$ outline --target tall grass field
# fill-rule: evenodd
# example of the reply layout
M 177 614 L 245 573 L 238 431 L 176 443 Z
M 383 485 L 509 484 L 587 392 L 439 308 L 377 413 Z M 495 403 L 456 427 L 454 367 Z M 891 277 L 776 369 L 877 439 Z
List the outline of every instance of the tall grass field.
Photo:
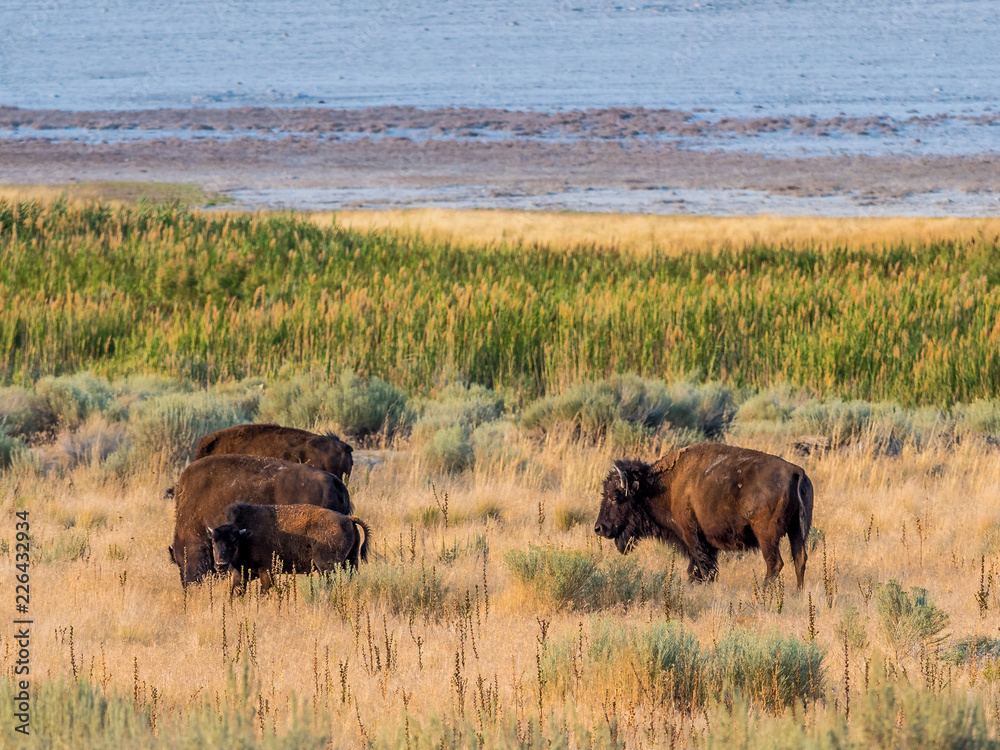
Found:
M 30 518 L 30 736 L 13 732 L 19 645 L 12 626 L 0 627 L 0 747 L 51 748 L 797 748 L 1000 748 L 1000 246 L 988 233 L 886 242 L 792 242 L 707 243 L 693 250 L 450 238 L 393 227 L 346 227 L 325 217 L 197 213 L 174 207 L 78 205 L 0 202 L 0 598 L 13 620 L 18 512 Z M 371 526 L 373 553 L 357 572 L 279 578 L 274 589 L 234 598 L 222 577 L 184 589 L 166 550 L 173 533 L 173 501 L 164 497 L 205 433 L 252 420 L 338 433 L 357 448 L 349 486 L 357 514 Z M 806 468 L 816 490 L 805 589 L 797 593 L 790 568 L 767 584 L 760 552 L 723 553 L 715 584 L 688 583 L 687 560 L 670 547 L 647 539 L 626 557 L 594 533 L 601 482 L 617 457 L 649 459 L 706 439 L 774 452 Z
M 617 251 L 613 248 L 552 249 L 503 244 L 468 248 L 389 231 L 362 233 L 317 225 L 291 216 L 216 216 L 171 209 L 72 208 L 58 204 L 0 204 L 0 380 L 17 383 L 85 368 L 106 375 L 158 372 L 203 383 L 253 376 L 275 377 L 346 369 L 383 378 L 410 391 L 428 392 L 440 381 L 457 378 L 534 397 L 559 391 L 574 382 L 626 372 L 671 379 L 690 376 L 761 388 L 785 381 L 839 396 L 913 404 L 942 404 L 991 397 L 1000 376 L 1000 247 L 995 237 L 870 248 L 786 248 L 762 244 L 679 255 Z

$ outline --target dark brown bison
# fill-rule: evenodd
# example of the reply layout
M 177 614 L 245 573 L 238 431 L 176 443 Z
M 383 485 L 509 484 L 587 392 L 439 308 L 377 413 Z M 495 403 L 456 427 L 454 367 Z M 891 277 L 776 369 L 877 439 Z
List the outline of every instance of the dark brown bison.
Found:
M 330 473 L 342 479 L 350 476 L 353 466 L 353 447 L 331 433 L 321 435 L 303 430 L 271 424 L 244 424 L 220 430 L 201 439 L 196 449 L 195 460 L 211 455 L 226 454 L 240 454 L 270 457 L 306 464 Z
M 243 591 L 249 580 L 260 577 L 262 593 L 272 586 L 272 566 L 276 557 L 284 573 L 308 573 L 314 568 L 323 573 L 344 562 L 356 570 L 360 561 L 367 560 L 369 530 L 366 524 L 357 518 L 310 505 L 252 505 L 240 503 L 229 507 L 226 514 L 226 525 L 205 529 L 213 547 L 214 561 L 218 572 L 233 572 L 233 589 Z
M 614 540 L 619 551 L 624 555 L 637 540 L 650 537 L 674 544 L 690 558 L 688 574 L 695 581 L 711 581 L 717 577 L 717 551 L 761 548 L 767 567 L 767 579 L 777 576 L 783 566 L 778 544 L 785 534 L 789 538 L 799 589 L 803 584 L 807 556 L 805 542 L 810 529 L 813 506 L 813 485 L 803 469 L 776 456 L 737 447 L 704 442 L 670 454 L 651 465 L 638 461 L 618 460 L 604 481 L 600 511 L 595 528 L 596 534 Z
M 175 532 L 173 544 L 169 549 L 171 558 L 180 570 L 182 584 L 199 581 L 212 567 L 211 546 L 205 535 L 205 527 L 224 524 L 226 508 L 237 502 L 259 505 L 308 504 L 347 514 L 353 511 L 347 488 L 340 479 L 329 473 L 303 464 L 263 457 L 225 454 L 197 459 L 183 471 L 175 485 Z

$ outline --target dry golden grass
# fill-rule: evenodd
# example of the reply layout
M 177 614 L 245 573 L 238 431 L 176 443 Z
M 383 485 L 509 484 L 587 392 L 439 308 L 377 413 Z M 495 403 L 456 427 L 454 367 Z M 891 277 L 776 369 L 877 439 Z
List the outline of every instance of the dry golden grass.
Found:
M 549 640 L 589 633 L 590 614 L 557 609 L 527 592 L 504 565 L 504 553 L 538 543 L 587 551 L 599 546 L 590 524 L 596 513 L 596 488 L 611 459 L 609 451 L 554 439 L 544 446 L 523 445 L 536 455 L 530 471 L 483 467 L 452 478 L 430 475 L 417 456 L 395 452 L 369 470 L 360 461 L 350 484 L 359 515 L 368 521 L 375 535 L 374 564 L 401 570 L 432 567 L 447 587 L 445 615 L 437 620 L 395 611 L 384 601 L 362 597 L 345 605 L 348 622 L 334 606 L 307 602 L 308 581 L 300 580 L 297 596 L 229 601 L 226 582 L 216 581 L 183 592 L 166 550 L 172 534 L 172 507 L 159 495 L 171 477 L 135 476 L 122 483 L 84 468 L 61 479 L 8 471 L 0 487 L 0 512 L 11 529 L 15 507 L 29 509 L 36 550 L 32 578 L 32 612 L 37 622 L 33 671 L 39 681 L 76 674 L 107 691 L 117 690 L 147 706 L 155 687 L 160 723 L 178 719 L 201 698 L 225 702 L 227 666 L 250 651 L 266 733 L 285 727 L 293 694 L 326 721 L 335 747 L 355 747 L 381 736 L 395 737 L 407 703 L 414 730 L 434 717 L 472 716 L 478 678 L 498 687 L 500 711 L 522 723 L 539 714 L 536 651 L 544 621 Z M 981 634 L 998 637 L 998 589 L 990 593 L 988 618 L 981 618 L 976 600 L 981 560 L 994 572 L 1000 564 L 1000 462 L 992 449 L 970 445 L 918 453 L 908 448 L 896 458 L 847 451 L 803 460 L 817 488 L 814 522 L 826 539 L 810 556 L 805 592 L 795 594 L 790 564 L 784 572 L 786 591 L 782 610 L 761 600 L 758 584 L 765 568 L 759 553 L 724 557 L 716 585 L 684 585 L 684 623 L 707 645 L 737 626 L 761 632 L 775 625 L 786 635 L 808 639 L 808 596 L 816 606 L 816 639 L 825 648 L 829 706 L 843 696 L 844 647 L 833 631 L 850 607 L 857 607 L 870 646 L 854 653 L 847 669 L 854 691 L 861 690 L 872 654 L 891 652 L 861 591 L 891 579 L 928 589 L 932 599 L 951 616 L 948 631 L 956 637 Z M 543 713 L 570 707 L 587 726 L 602 727 L 613 697 L 628 747 L 671 746 L 670 732 L 679 727 L 679 745 L 695 743 L 706 729 L 705 716 L 688 717 L 651 702 L 630 674 L 622 674 L 612 694 L 585 680 L 564 696 L 543 690 Z M 947 667 L 951 687 L 983 698 L 994 737 L 1000 721 L 1000 684 L 965 666 Z M 663 619 L 663 606 L 648 604 L 602 613 L 626 623 L 640 624 Z M 635 553 L 644 568 L 656 572 L 670 565 L 670 551 L 648 540 Z M 897 664 L 921 690 L 931 690 L 920 653 L 903 654 Z M 569 508 L 589 510 L 587 521 L 563 531 L 554 511 Z M 446 501 L 451 523 L 409 524 Z M 484 537 L 490 547 L 484 573 L 490 601 L 487 617 L 483 595 L 484 561 L 476 542 Z M 10 628 L 0 633 L 0 653 L 12 647 Z M 787 453 L 785 444 L 761 442 L 754 446 Z M 71 558 L 83 538 L 86 551 Z M 386 667 L 386 643 L 395 655 Z M 10 575 L 0 585 L 10 595 Z M 459 550 L 451 561 L 442 550 Z M 618 554 L 605 542 L 604 555 Z M 467 617 L 458 613 L 470 601 Z
M 328 227 L 333 221 L 360 230 L 389 229 L 406 233 L 416 232 L 429 239 L 472 245 L 485 245 L 497 243 L 547 245 L 561 249 L 582 246 L 612 247 L 643 254 L 655 250 L 671 253 L 756 243 L 793 246 L 846 247 L 876 247 L 905 243 L 919 244 L 939 240 L 992 238 L 1000 233 L 1000 218 L 848 218 L 763 216 L 741 217 L 678 216 L 489 210 L 414 209 L 379 211 L 345 211 L 309 214 L 314 221 Z
M 134 204 L 140 200 L 146 200 L 152 203 L 178 203 L 185 206 L 217 205 L 231 200 L 219 195 L 207 192 L 198 185 L 185 183 L 138 182 L 93 182 L 87 183 L 43 184 L 0 184 L 0 200 L 11 202 L 37 201 L 47 203 L 63 198 L 73 205 L 99 202 L 115 207 Z

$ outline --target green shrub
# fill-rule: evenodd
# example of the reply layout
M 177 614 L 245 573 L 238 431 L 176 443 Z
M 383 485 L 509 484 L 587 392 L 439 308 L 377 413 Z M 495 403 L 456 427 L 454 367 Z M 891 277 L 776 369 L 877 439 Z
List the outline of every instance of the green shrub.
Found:
M 715 382 L 702 385 L 681 383 L 668 387 L 661 381 L 644 379 L 635 375 L 618 375 L 603 381 L 574 385 L 559 395 L 540 399 L 522 412 L 521 424 L 525 429 L 546 431 L 561 425 L 572 429 L 583 437 L 592 439 L 606 436 L 617 428 L 617 439 L 629 442 L 649 436 L 664 427 L 695 432 L 701 436 L 715 437 L 721 433 L 735 412 L 731 390 Z
M 188 394 L 178 393 L 153 398 L 136 404 L 130 412 L 129 430 L 135 450 L 140 457 L 156 459 L 170 465 L 190 460 L 198 441 L 206 435 L 227 427 L 252 421 L 256 407 L 256 399 L 247 397 L 228 398 L 217 396 L 210 392 L 202 391 Z
M 52 539 L 39 542 L 35 546 L 35 555 L 37 560 L 44 563 L 61 562 L 70 562 L 87 558 L 90 553 L 90 543 L 88 530 L 84 528 L 70 528 L 59 533 Z
M 842 618 L 834 627 L 834 634 L 838 644 L 847 643 L 855 652 L 867 649 L 869 644 L 867 632 L 864 619 L 856 607 L 851 606 L 846 609 Z
M 936 750 L 940 748 L 979 750 L 997 750 L 1000 743 L 990 739 L 983 706 L 980 698 L 970 699 L 964 690 L 923 691 L 903 682 L 890 682 L 880 661 L 876 660 L 872 668 L 871 688 L 861 699 L 861 730 L 863 746 L 889 749 L 904 748 L 918 750 Z
M 872 669 L 876 676 L 871 688 L 852 699 L 851 724 L 849 728 L 842 708 L 818 708 L 807 723 L 788 711 L 776 715 L 753 707 L 744 699 L 737 699 L 730 705 L 718 706 L 717 720 L 710 722 L 703 745 L 710 750 L 933 750 L 996 750 L 1000 744 L 991 738 L 981 699 L 970 700 L 965 691 L 949 689 L 930 691 L 920 690 L 905 682 L 890 683 L 878 676 L 882 671 L 877 661 Z
M 456 523 L 484 521 L 491 519 L 494 520 L 502 520 L 503 516 L 503 506 L 497 501 L 493 499 L 487 498 L 479 501 L 470 508 L 466 509 L 457 509 L 451 512 L 449 516 Z
M 268 387 L 260 403 L 259 420 L 310 429 L 329 424 L 336 425 L 345 435 L 360 439 L 379 433 L 390 436 L 412 422 L 405 394 L 399 389 L 374 376 L 366 380 L 349 371 L 345 371 L 329 382 L 314 376 L 300 376 L 289 382 L 277 382 Z
M 428 466 L 433 470 L 449 473 L 458 473 L 472 465 L 474 458 L 474 451 L 470 441 L 471 435 L 468 427 L 460 424 L 456 424 L 451 427 L 440 429 L 432 433 L 431 437 L 422 445 L 421 452 Z
M 23 738 L 16 746 L 22 748 L 57 748 L 84 747 L 99 750 L 114 750 L 118 748 L 155 748 L 158 744 L 150 723 L 149 710 L 136 710 L 132 700 L 113 694 L 107 697 L 96 687 L 84 681 L 73 684 L 51 680 L 32 682 L 31 735 Z M 0 700 L 11 706 L 17 690 L 15 684 L 5 676 L 0 679 Z M 4 731 L 13 732 L 9 724 Z
M 586 641 L 579 635 L 553 640 L 543 653 L 542 669 L 546 684 L 559 691 L 566 692 L 575 680 L 581 679 L 593 690 L 593 683 L 619 686 L 635 677 L 642 689 L 671 701 L 679 708 L 689 709 L 714 699 L 728 703 L 744 699 L 761 708 L 771 711 L 823 695 L 823 650 L 814 643 L 806 643 L 773 630 L 762 634 L 743 630 L 734 630 L 724 635 L 714 647 L 703 649 L 694 634 L 676 622 L 653 622 L 643 625 L 623 625 L 622 621 L 602 618 L 593 620 Z
M 610 425 L 609 440 L 613 450 L 617 453 L 622 453 L 632 455 L 640 453 L 644 445 L 655 436 L 656 431 L 641 424 L 617 419 Z
M 1000 400 L 996 399 L 989 400 L 977 400 L 969 404 L 957 404 L 953 407 L 952 412 L 956 422 L 956 432 L 960 435 L 979 435 L 996 437 L 1000 436 Z
M 711 655 L 710 676 L 711 684 L 720 686 L 729 695 L 741 695 L 758 705 L 773 710 L 808 698 L 815 700 L 821 693 L 823 678 L 822 663 L 824 652 L 816 643 L 805 643 L 797 638 L 785 636 L 776 630 L 771 630 L 763 634 L 736 629 L 721 638 Z
M 0 388 L 0 425 L 6 429 L 8 435 L 28 441 L 53 433 L 57 427 L 58 419 L 46 400 L 24 388 L 16 387 Z
M 796 409 L 792 415 L 793 424 L 800 434 L 820 435 L 830 437 L 836 445 L 843 445 L 861 436 L 871 424 L 872 408 L 870 404 L 864 401 L 845 402 L 839 399 L 833 399 L 825 402 L 812 401 Z
M 602 618 L 592 621 L 585 644 L 579 636 L 554 639 L 544 651 L 541 665 L 545 684 L 558 691 L 567 691 L 578 674 L 592 687 L 594 682 L 604 685 L 617 685 L 636 676 L 645 688 L 653 691 L 680 708 L 688 709 L 703 702 L 706 695 L 705 672 L 708 654 L 703 652 L 695 635 L 676 622 L 658 622 L 637 626 L 623 626 L 620 621 Z
M 435 506 L 421 506 L 407 511 L 405 518 L 408 523 L 424 527 L 430 527 L 438 525 L 442 520 L 442 514 L 440 509 Z
M 587 610 L 598 610 L 621 605 L 628 606 L 643 599 L 654 599 L 665 578 L 664 574 L 647 575 L 636 559 L 631 557 L 623 557 L 617 554 L 610 560 L 596 567 L 584 589 L 581 602 Z
M 457 383 L 442 390 L 434 400 L 424 402 L 421 407 L 421 413 L 413 427 L 411 444 L 418 446 L 429 467 L 434 470 L 450 473 L 457 473 L 473 465 L 476 458 L 473 435 L 478 428 L 484 428 L 501 417 L 505 405 L 501 396 L 479 385 L 469 386 Z M 487 433 L 484 429 L 480 434 L 480 440 L 499 432 Z M 489 449 L 484 445 L 480 453 L 487 453 Z
M 981 635 L 979 636 L 972 636 L 960 639 L 944 652 L 944 658 L 958 664 L 974 661 L 995 661 L 1000 660 L 1000 638 L 993 638 Z
M 560 505 L 555 508 L 554 515 L 554 524 L 557 529 L 561 531 L 568 531 L 577 525 L 584 524 L 593 514 L 594 512 L 579 508 Z
M 114 418 L 121 418 L 122 407 L 116 401 L 112 387 L 106 379 L 96 377 L 89 373 L 81 372 L 73 375 L 43 378 L 36 383 L 35 392 L 49 403 L 51 410 L 57 417 L 61 426 L 74 429 L 94 413 L 106 414 Z
M 414 611 L 435 617 L 440 616 L 448 605 L 449 588 L 434 565 L 427 565 L 422 559 L 417 563 L 391 562 L 387 560 L 371 560 L 356 572 L 341 568 L 320 576 L 301 577 L 298 584 L 305 592 L 306 600 L 321 602 L 334 608 L 346 616 L 353 616 L 352 608 L 359 599 L 373 605 L 384 606 L 394 614 Z
M 699 433 L 709 438 L 715 438 L 721 435 L 732 420 L 736 411 L 731 389 L 718 383 L 709 382 L 702 384 L 680 383 L 671 386 L 668 392 L 670 403 L 666 412 L 666 419 L 671 425 Z
M 106 693 L 83 680 L 74 684 L 51 680 L 32 681 L 30 736 L 17 735 L 16 746 L 28 750 L 55 748 L 85 748 L 96 750 L 157 750 L 161 749 L 192 750 L 209 747 L 260 748 L 267 750 L 301 748 L 322 749 L 330 743 L 329 732 L 318 728 L 324 724 L 304 704 L 298 705 L 293 696 L 288 705 L 288 727 L 260 735 L 260 721 L 256 714 L 261 688 L 246 660 L 240 676 L 230 673 L 223 700 L 219 703 L 203 697 L 178 711 L 164 710 L 163 702 L 156 702 L 151 691 L 141 687 L 135 695 L 124 696 L 116 692 Z M 8 706 L 13 704 L 18 688 L 4 676 L 0 681 L 0 697 Z M 9 725 L 4 728 L 14 736 Z
M 575 600 L 582 599 L 582 594 L 597 566 L 593 555 L 574 550 L 561 550 L 530 545 L 528 551 L 512 549 L 506 553 L 505 560 L 513 575 L 523 584 L 531 589 L 541 598 L 559 607 L 577 604 Z
M 667 683 L 672 700 L 680 706 L 689 706 L 702 702 L 706 686 L 702 677 L 707 661 L 696 637 L 677 622 L 658 622 L 632 629 L 623 629 L 620 624 L 610 620 L 600 620 L 590 632 L 589 652 L 595 661 L 613 664 L 617 661 L 621 664 L 631 657 L 635 666 L 648 685 Z
M 189 381 L 183 381 L 156 374 L 152 375 L 132 375 L 120 380 L 116 381 L 114 385 L 118 392 L 118 400 L 126 410 L 136 403 L 167 395 L 181 393 L 190 393 L 193 389 L 193 383 Z
M 10 467 L 19 453 L 25 449 L 24 443 L 19 439 L 10 435 L 5 426 L 0 425 L 0 469 L 6 469 Z
M 524 410 L 521 417 L 521 426 L 528 430 L 548 431 L 559 425 L 571 426 L 584 437 L 598 437 L 604 434 L 616 417 L 615 396 L 607 385 L 591 384 L 574 386 L 558 397 L 549 397 L 538 400 Z
M 735 423 L 772 422 L 786 422 L 790 419 L 797 405 L 791 391 L 788 386 L 777 386 L 768 390 L 760 392 L 748 398 L 740 404 L 733 419 Z
M 627 606 L 643 599 L 653 600 L 660 594 L 666 575 L 647 575 L 635 559 L 616 555 L 608 561 L 600 561 L 594 553 L 529 545 L 528 551 L 508 550 L 504 559 L 516 579 L 539 598 L 558 608 L 566 607 L 588 611 L 623 605 Z
M 471 442 L 475 466 L 482 467 L 497 465 L 507 467 L 523 467 L 526 462 L 524 452 L 516 440 L 518 433 L 517 429 L 513 423 L 503 420 L 481 423 L 474 429 L 471 436 Z
M 420 416 L 413 427 L 415 433 L 422 428 L 428 428 L 432 431 L 457 425 L 462 425 L 472 429 L 482 424 L 494 421 L 500 418 L 504 411 L 504 400 L 501 395 L 480 385 L 467 385 L 460 383 L 455 383 L 441 390 L 434 399 L 424 402 Z
M 891 580 L 887 583 L 879 586 L 875 595 L 876 613 L 879 619 L 880 630 L 886 641 L 897 657 L 921 643 L 928 644 L 937 643 L 944 639 L 939 635 L 948 624 L 949 616 L 930 601 L 928 593 L 925 589 L 913 587 L 908 595 L 896 580 Z
M 48 453 L 61 467 L 68 468 L 83 464 L 97 465 L 119 451 L 126 452 L 128 445 L 126 424 L 118 422 L 108 422 L 102 418 L 98 417 L 89 420 L 73 432 L 62 432 Z

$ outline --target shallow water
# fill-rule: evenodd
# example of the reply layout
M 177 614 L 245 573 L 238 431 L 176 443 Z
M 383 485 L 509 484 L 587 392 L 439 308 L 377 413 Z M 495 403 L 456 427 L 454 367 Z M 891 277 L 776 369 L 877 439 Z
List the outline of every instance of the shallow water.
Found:
M 484 2 L 480 0 L 348 0 L 328 5 L 298 0 L 176 0 L 170 3 L 137 3 L 132 0 L 5 0 L 0 6 L 0 104 L 82 110 L 244 105 L 361 107 L 382 104 L 559 109 L 577 107 L 638 106 L 712 109 L 721 114 L 744 117 L 762 113 L 888 115 L 979 112 L 1000 106 L 997 3 L 991 0 L 730 0 L 617 3 L 591 0 Z

